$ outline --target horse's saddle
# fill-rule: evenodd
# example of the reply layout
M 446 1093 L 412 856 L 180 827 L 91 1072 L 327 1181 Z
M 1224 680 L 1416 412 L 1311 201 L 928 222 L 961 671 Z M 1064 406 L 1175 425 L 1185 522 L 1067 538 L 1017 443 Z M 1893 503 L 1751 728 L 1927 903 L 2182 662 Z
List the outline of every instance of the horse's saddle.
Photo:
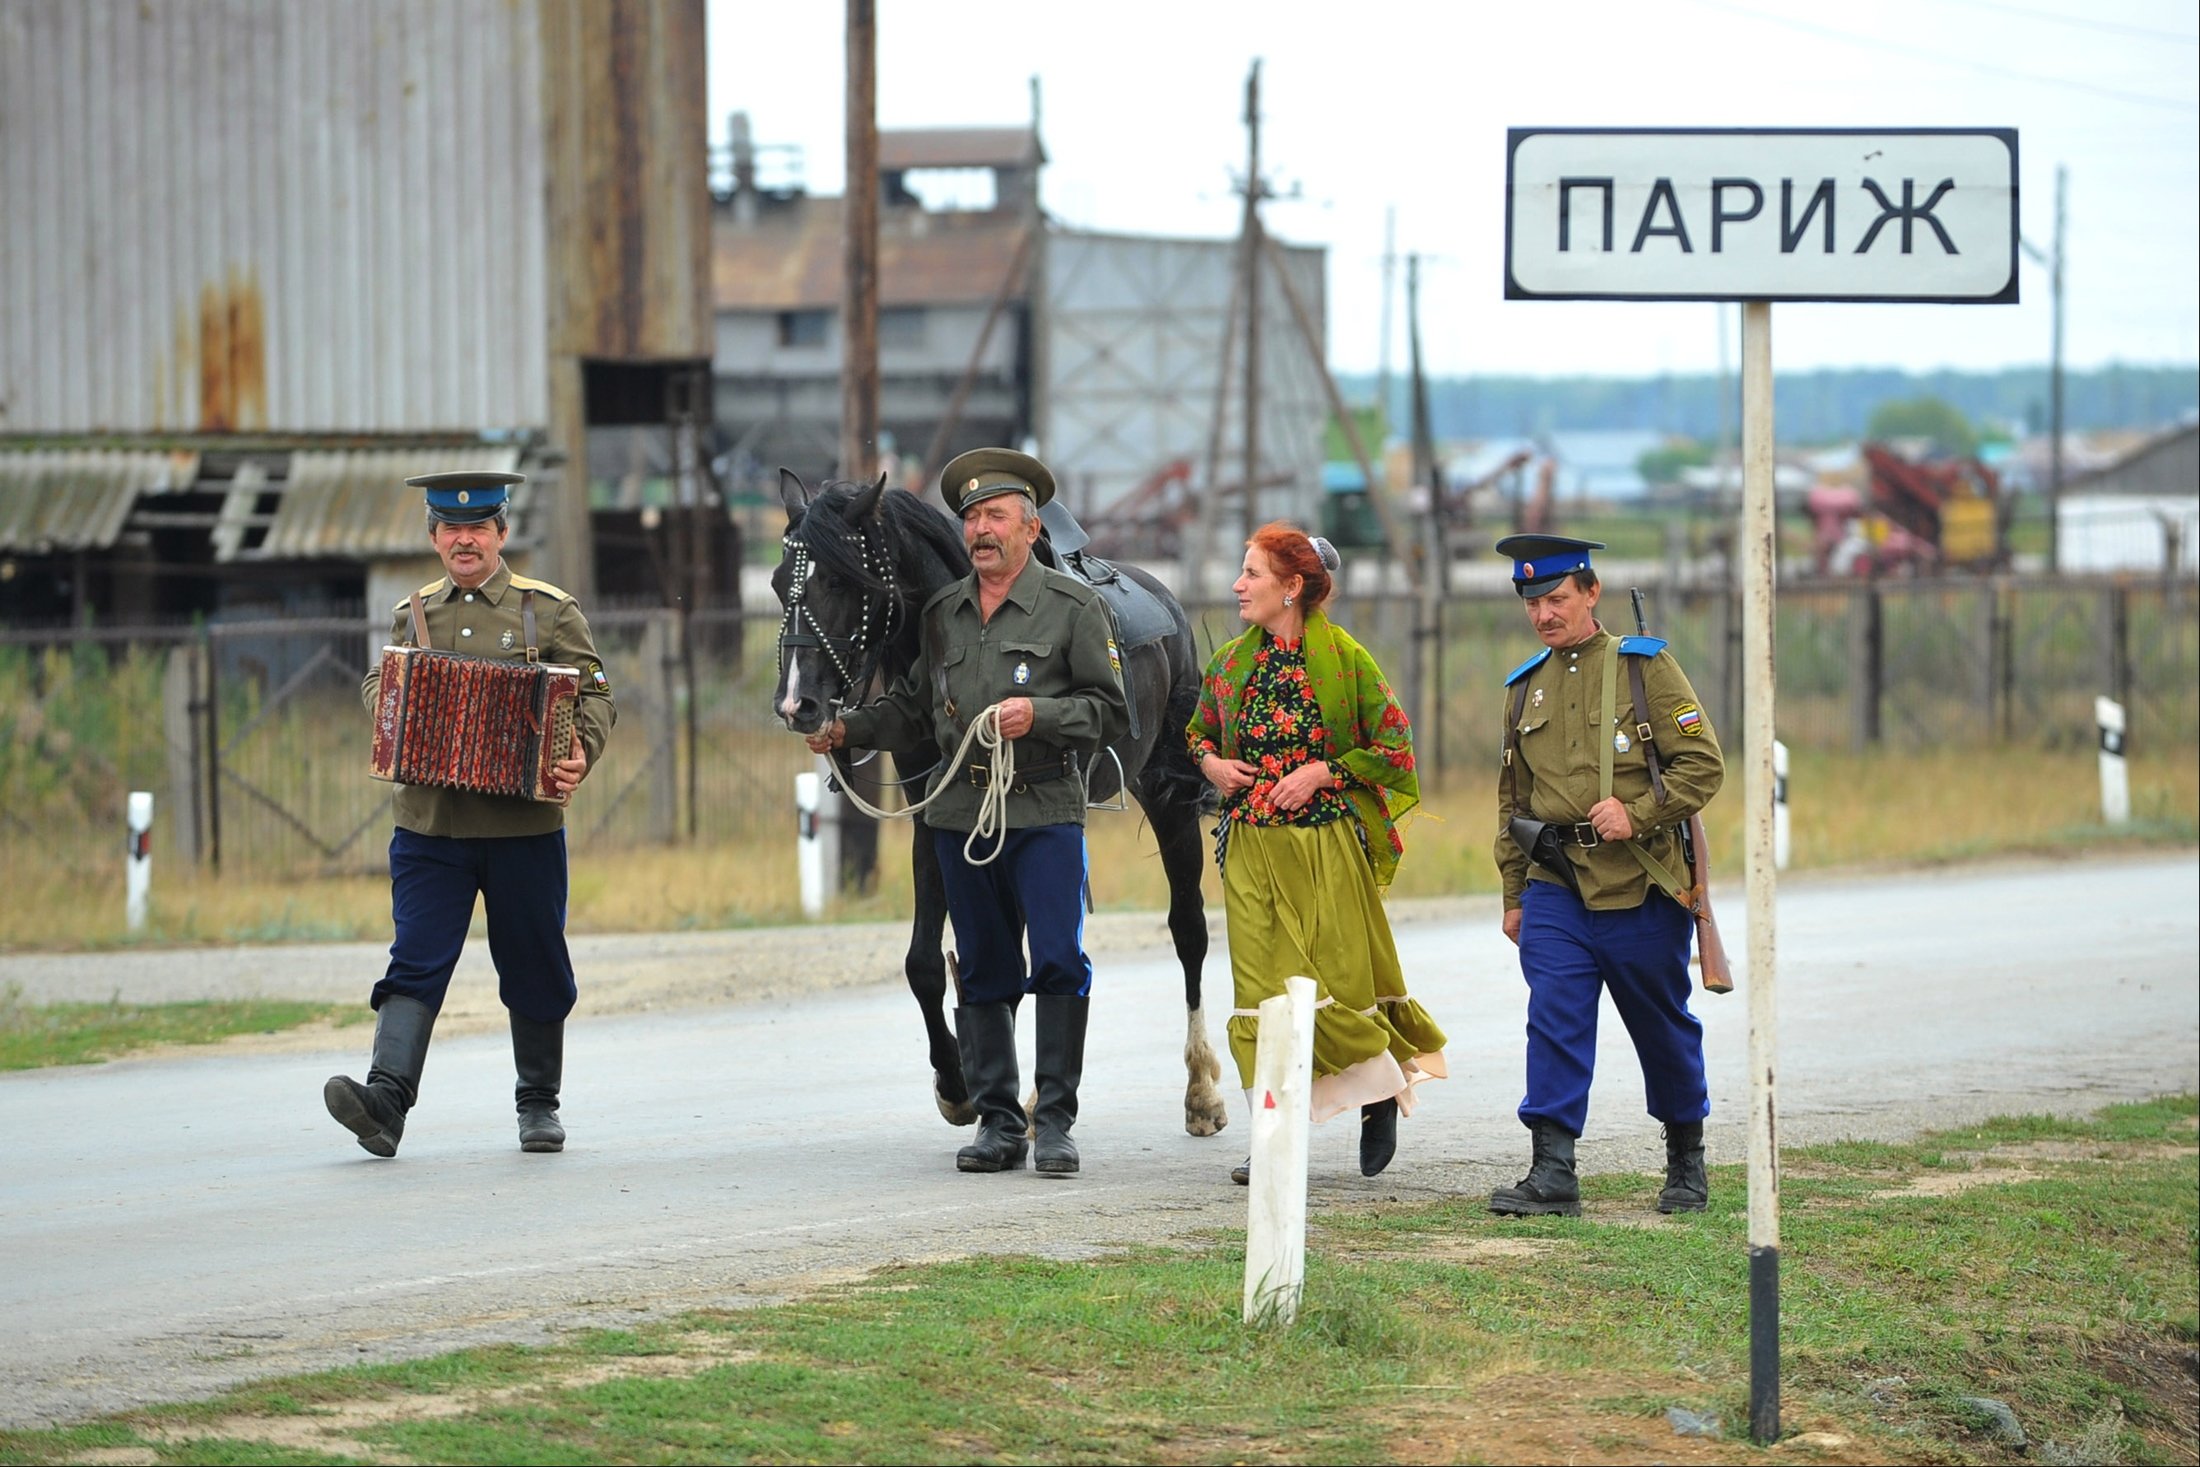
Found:
M 1039 510 L 1044 532 L 1036 550 L 1043 562 L 1086 583 L 1099 592 L 1112 618 L 1119 649 L 1125 652 L 1163 639 L 1176 625 L 1168 606 L 1148 588 L 1126 576 L 1114 564 L 1084 552 L 1091 539 L 1064 503 L 1053 498 Z
M 1162 640 L 1175 629 L 1175 620 L 1167 604 L 1149 588 L 1127 576 L 1112 563 L 1084 553 L 1091 538 L 1064 503 L 1053 498 L 1038 511 L 1044 532 L 1034 550 L 1042 562 L 1091 586 L 1098 593 L 1111 618 L 1119 651 L 1124 654 Z M 1124 677 L 1130 739 L 1142 736 L 1142 721 L 1132 680 Z

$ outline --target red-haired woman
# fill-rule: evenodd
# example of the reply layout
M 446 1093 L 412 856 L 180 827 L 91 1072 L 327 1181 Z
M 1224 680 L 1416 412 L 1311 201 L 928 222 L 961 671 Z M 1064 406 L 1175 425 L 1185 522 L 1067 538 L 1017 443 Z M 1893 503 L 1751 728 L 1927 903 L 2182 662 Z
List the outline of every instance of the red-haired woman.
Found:
M 1340 563 L 1333 546 L 1285 523 L 1270 523 L 1254 533 L 1233 589 L 1247 632 L 1218 651 L 1206 670 L 1199 706 L 1186 731 L 1193 759 L 1224 799 L 1217 854 L 1223 877 L 1236 1001 L 1227 1034 L 1250 1100 L 1259 1004 L 1297 974 L 1317 981 L 1312 1109 L 1317 1122 L 1356 1106 L 1361 1113 L 1360 1164 L 1363 1175 L 1377 1175 L 1395 1155 L 1397 1117 L 1411 1110 L 1414 1083 L 1445 1075 L 1443 1031 L 1408 994 L 1381 900 L 1403 849 L 1395 822 L 1419 801 L 1409 722 L 1371 655 L 1324 614 Z M 1231 1174 L 1241 1184 L 1249 1179 L 1249 1163 Z

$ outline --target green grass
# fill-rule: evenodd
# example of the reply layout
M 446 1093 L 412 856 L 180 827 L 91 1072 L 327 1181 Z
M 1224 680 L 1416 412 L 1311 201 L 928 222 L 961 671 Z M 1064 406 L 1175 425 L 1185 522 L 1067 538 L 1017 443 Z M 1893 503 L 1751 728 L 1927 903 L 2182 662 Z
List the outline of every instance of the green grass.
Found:
M 2089 1120 L 2013 1117 L 1904 1144 L 1852 1142 L 1789 1153 L 1782 1190 L 1782 1422 L 1844 1441 L 1772 1457 L 1737 1437 L 1748 1416 L 1746 1202 L 1739 1167 L 1716 1167 L 1710 1212 L 1658 1220 L 1647 1176 L 1590 1177 L 1584 1219 L 1496 1220 L 1474 1199 L 1317 1212 L 1298 1325 L 1257 1331 L 1239 1323 L 1243 1253 L 1236 1235 L 1190 1251 L 1143 1250 L 1088 1263 L 996 1257 L 886 1271 L 779 1306 L 695 1314 L 533 1349 L 506 1346 L 261 1384 L 208 1400 L 44 1432 L 0 1432 L 0 1462 L 52 1461 L 97 1449 L 140 1448 L 164 1462 L 391 1460 L 474 1462 L 910 1461 L 1233 1462 L 1602 1460 L 2018 1461 L 1962 1397 L 1992 1396 L 2014 1408 L 2040 1461 L 2189 1462 L 2200 1447 L 2190 1376 L 2200 1264 L 2200 1177 L 2193 1096 L 2111 1109 Z M 1723 1439 L 1682 1444 L 1663 1419 L 1669 1405 L 1720 1416 Z
M 0 993 L 0 1071 L 63 1064 L 87 1064 L 162 1045 L 212 1043 L 239 1034 L 268 1033 L 316 1022 L 360 1022 L 364 1011 L 352 1006 L 261 999 L 163 1004 L 86 1003 L 24 1004 L 16 988 Z

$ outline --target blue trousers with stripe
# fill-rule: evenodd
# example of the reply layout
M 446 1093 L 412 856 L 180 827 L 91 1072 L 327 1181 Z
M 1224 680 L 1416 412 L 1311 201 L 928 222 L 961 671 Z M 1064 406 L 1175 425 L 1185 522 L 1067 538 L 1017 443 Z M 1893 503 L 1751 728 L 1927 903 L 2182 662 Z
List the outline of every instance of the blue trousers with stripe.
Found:
M 1700 1023 L 1688 1009 L 1691 917 L 1679 904 L 1655 892 L 1638 908 L 1592 912 L 1572 892 L 1554 883 L 1530 880 L 1524 894 L 1518 955 L 1529 990 L 1526 1095 L 1517 1112 L 1524 1125 L 1548 1119 L 1578 1137 L 1585 1128 L 1596 1049 L 1600 992 L 1608 989 L 1641 1061 L 1648 1113 L 1669 1125 L 1702 1120 L 1709 1112 Z
M 468 932 L 477 895 L 485 906 L 488 944 L 498 976 L 500 998 L 510 1011 L 538 1023 L 562 1022 L 573 1009 L 578 993 L 565 937 L 568 876 L 566 837 L 563 829 L 533 836 L 478 838 L 436 837 L 398 828 L 389 849 L 395 935 L 385 976 L 376 985 L 370 1002 L 376 1009 L 391 995 L 412 998 L 439 1012 Z
M 1064 824 L 1012 830 L 998 858 L 984 865 L 971 865 L 964 855 L 965 833 L 935 829 L 933 835 L 955 938 L 962 1004 L 1013 1003 L 1025 993 L 1088 997 L 1092 970 L 1082 944 L 1088 869 L 1083 826 Z

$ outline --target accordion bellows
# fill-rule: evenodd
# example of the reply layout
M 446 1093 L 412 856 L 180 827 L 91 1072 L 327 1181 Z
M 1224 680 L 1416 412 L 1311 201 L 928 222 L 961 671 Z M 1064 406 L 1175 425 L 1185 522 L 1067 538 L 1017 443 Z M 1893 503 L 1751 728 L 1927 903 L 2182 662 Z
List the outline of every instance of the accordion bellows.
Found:
M 551 775 L 553 765 L 572 751 L 579 669 L 560 665 L 488 658 L 417 647 L 386 646 L 381 653 L 379 691 L 374 714 L 370 774 L 385 781 L 561 803 Z

